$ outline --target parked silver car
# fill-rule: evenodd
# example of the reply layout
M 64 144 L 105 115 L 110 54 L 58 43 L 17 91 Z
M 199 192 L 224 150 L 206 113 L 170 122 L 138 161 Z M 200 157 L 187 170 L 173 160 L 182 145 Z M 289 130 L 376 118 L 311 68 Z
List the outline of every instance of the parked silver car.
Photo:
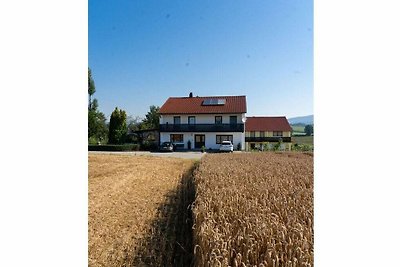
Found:
M 232 145 L 231 141 L 223 141 L 220 146 L 219 151 L 222 152 L 233 152 L 233 143 Z
M 170 142 L 163 142 L 160 147 L 160 151 L 171 152 L 175 151 L 174 150 L 173 144 Z

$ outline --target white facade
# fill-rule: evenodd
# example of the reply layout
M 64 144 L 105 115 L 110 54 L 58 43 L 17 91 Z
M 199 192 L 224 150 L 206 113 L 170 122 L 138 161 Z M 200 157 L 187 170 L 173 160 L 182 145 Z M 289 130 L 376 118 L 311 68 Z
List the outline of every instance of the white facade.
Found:
M 214 124 L 215 122 L 215 116 L 222 116 L 222 123 L 225 124 L 229 124 L 230 122 L 230 116 L 237 116 L 237 123 L 244 123 L 246 118 L 244 113 L 240 114 L 198 114 L 192 115 L 188 114 L 180 115 L 161 115 L 160 118 L 160 124 L 173 124 L 174 122 L 174 117 L 176 116 L 180 116 L 181 125 L 182 124 L 187 124 L 188 122 L 188 117 L 191 116 L 195 116 L 196 124 Z
M 205 141 L 204 139 L 206 149 L 219 149 L 220 145 L 217 142 L 217 135 L 231 135 L 233 138 L 233 146 L 236 151 L 240 143 L 240 150 L 245 150 L 245 132 L 183 132 L 175 131 L 173 132 L 160 132 L 160 144 L 164 142 L 171 142 L 171 134 L 176 134 L 183 135 L 183 142 L 180 142 L 184 149 L 188 149 L 188 140 L 191 144 L 191 149 L 195 149 L 195 135 L 204 135 Z M 222 124 L 230 124 L 230 116 L 237 116 L 237 124 L 244 124 L 245 120 L 245 112 L 240 114 L 202 114 L 162 115 L 160 117 L 160 124 L 174 125 L 174 117 L 180 116 L 180 125 L 188 124 L 188 116 L 195 116 L 195 124 L 204 124 L 215 125 L 215 116 L 222 116 Z
M 195 139 L 195 135 L 205 135 L 205 145 L 206 149 L 219 149 L 220 145 L 216 143 L 217 135 L 233 135 L 233 140 L 234 150 L 236 150 L 239 143 L 241 144 L 241 150 L 245 150 L 245 138 L 243 133 L 237 132 L 194 132 L 196 133 L 188 132 L 183 133 L 181 132 L 160 132 L 160 143 L 166 142 L 170 142 L 170 134 L 183 134 L 183 141 L 184 149 L 188 149 L 188 141 L 190 140 L 191 144 L 191 148 L 194 149 Z

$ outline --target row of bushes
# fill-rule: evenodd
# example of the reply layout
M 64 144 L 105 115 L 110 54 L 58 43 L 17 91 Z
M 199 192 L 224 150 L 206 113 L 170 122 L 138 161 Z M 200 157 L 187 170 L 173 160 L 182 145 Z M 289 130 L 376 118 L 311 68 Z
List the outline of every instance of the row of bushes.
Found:
M 313 151 L 313 145 L 305 144 L 299 144 L 295 143 L 292 147 L 292 150 L 297 151 Z
M 146 142 L 142 144 L 128 144 L 114 145 L 110 144 L 100 145 L 93 145 L 89 144 L 88 149 L 90 151 L 154 151 L 158 149 L 158 145 L 155 143 Z
M 89 145 L 88 148 L 89 151 L 138 151 L 140 147 L 140 145 L 138 144 L 132 144 L 114 145 L 110 145 L 106 144 L 108 145 Z

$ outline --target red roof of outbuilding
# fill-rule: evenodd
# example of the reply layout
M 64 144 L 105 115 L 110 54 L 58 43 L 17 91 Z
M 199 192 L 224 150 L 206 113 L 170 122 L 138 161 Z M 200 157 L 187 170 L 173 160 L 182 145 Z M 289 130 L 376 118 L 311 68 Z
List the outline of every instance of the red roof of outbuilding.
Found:
M 288 121 L 285 116 L 280 116 L 282 117 L 246 117 L 246 121 L 245 128 L 246 131 L 290 131 L 292 130 L 290 125 Z
M 208 96 L 206 97 L 171 97 L 167 99 L 167 100 L 160 109 L 160 114 L 209 114 L 213 113 L 217 114 L 228 113 L 247 113 L 246 100 L 246 96 Z M 225 99 L 226 103 L 223 105 L 207 105 L 209 106 L 202 105 L 205 99 Z

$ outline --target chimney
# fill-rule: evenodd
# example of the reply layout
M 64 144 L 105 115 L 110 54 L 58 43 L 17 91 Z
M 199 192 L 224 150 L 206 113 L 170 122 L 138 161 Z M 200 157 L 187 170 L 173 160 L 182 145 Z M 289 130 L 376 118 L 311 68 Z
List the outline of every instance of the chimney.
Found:
M 189 98 L 192 98 L 193 97 L 193 93 L 191 91 L 189 94 Z

